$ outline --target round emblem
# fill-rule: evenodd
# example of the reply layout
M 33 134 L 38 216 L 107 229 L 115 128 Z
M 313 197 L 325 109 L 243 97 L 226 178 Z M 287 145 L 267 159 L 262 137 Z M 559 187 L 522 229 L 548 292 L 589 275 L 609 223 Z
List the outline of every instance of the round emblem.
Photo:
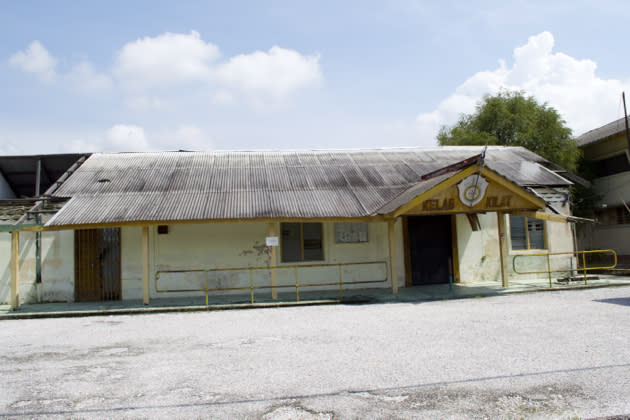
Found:
M 486 189 L 489 184 L 483 177 L 478 174 L 474 174 L 467 177 L 458 184 L 459 196 L 461 202 L 465 205 L 471 207 L 475 205 L 481 201 L 486 191 Z

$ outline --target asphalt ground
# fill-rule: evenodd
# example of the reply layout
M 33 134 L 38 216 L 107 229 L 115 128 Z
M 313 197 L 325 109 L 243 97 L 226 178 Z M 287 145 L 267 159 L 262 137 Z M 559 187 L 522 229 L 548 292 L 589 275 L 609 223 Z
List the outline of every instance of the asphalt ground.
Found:
M 0 322 L 0 418 L 175 418 L 257 419 L 398 418 L 589 418 L 627 415 L 630 411 L 630 287 L 534 293 L 429 302 L 315 306 L 219 311 L 15 320 Z

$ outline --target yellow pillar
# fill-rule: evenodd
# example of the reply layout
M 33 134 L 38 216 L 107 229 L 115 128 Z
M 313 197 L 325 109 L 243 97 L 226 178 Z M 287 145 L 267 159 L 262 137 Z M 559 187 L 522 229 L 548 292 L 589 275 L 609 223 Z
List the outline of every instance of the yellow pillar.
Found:
M 397 295 L 398 291 L 397 270 L 397 265 L 396 263 L 397 259 L 396 255 L 395 232 L 394 228 L 395 226 L 395 219 L 389 221 L 388 224 L 389 251 L 390 275 L 392 286 L 392 293 Z
M 276 288 L 277 284 L 277 274 L 275 268 L 270 268 L 271 275 L 272 295 L 272 299 L 277 300 L 278 298 L 278 292 Z M 274 267 L 276 264 L 276 247 L 271 245 L 270 262 L 270 266 Z M 270 222 L 268 226 L 268 236 L 272 237 L 276 236 L 276 226 L 274 222 Z
M 508 254 L 506 233 L 505 213 L 501 212 L 497 212 L 498 221 L 499 248 L 500 262 L 502 285 L 504 287 L 509 287 L 507 258 Z
M 18 278 L 19 272 L 19 231 L 11 231 L 11 253 L 10 268 L 11 274 L 10 297 L 10 306 L 13 311 L 19 308 Z
M 142 230 L 142 273 L 143 295 L 143 304 L 147 306 L 150 302 L 150 298 L 149 289 L 150 291 L 149 282 L 149 227 L 143 225 Z

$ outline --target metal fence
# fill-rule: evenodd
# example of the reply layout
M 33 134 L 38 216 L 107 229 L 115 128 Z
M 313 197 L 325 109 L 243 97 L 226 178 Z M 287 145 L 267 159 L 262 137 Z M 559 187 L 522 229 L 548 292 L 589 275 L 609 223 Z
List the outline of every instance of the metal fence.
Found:
M 615 251 L 611 249 L 606 250 L 594 250 L 582 251 L 560 252 L 547 252 L 527 254 L 520 254 L 513 257 L 512 264 L 514 272 L 521 275 L 532 274 L 547 274 L 550 288 L 552 287 L 552 273 L 569 273 L 569 277 L 573 276 L 574 271 L 576 277 L 581 273 L 585 285 L 588 281 L 587 273 L 590 271 L 614 269 L 617 264 L 617 255 Z M 546 270 L 536 270 L 524 271 L 517 269 L 517 261 L 529 258 L 535 258 L 542 257 L 545 259 Z M 552 269 L 552 256 L 569 256 L 570 260 L 569 268 Z M 607 255 L 612 263 L 605 262 Z M 574 269 L 573 264 L 574 258 L 576 262 Z
M 187 270 L 158 270 L 155 275 L 155 288 L 157 293 L 196 292 L 205 292 L 205 304 L 208 305 L 208 293 L 215 292 L 249 290 L 251 303 L 255 302 L 255 291 L 265 289 L 276 290 L 286 288 L 295 289 L 296 301 L 300 301 L 300 288 L 309 287 L 315 287 L 338 286 L 340 295 L 342 299 L 344 286 L 360 284 L 375 284 L 388 282 L 388 265 L 386 261 L 376 261 L 374 262 L 360 262 L 329 264 L 310 264 L 240 267 L 218 268 Z M 159 282 L 162 275 L 169 274 L 184 274 L 186 273 L 202 273 L 205 277 L 205 287 L 201 288 L 171 289 L 163 289 L 159 287 Z M 344 267 L 355 266 L 365 266 L 374 265 L 384 268 L 385 279 L 353 281 L 344 281 Z M 210 287 L 210 274 L 226 272 L 249 272 L 249 285 L 233 287 Z M 294 284 L 254 284 L 254 272 L 259 271 L 274 272 L 293 270 Z M 305 270 L 325 267 L 337 268 L 337 274 L 338 278 L 334 281 L 307 283 L 300 283 L 300 275 Z

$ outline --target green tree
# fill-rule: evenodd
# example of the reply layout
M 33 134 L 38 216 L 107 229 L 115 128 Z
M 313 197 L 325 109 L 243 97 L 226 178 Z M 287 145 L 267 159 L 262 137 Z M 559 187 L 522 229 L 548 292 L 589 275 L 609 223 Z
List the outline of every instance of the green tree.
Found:
M 440 145 L 487 145 L 522 146 L 550 161 L 570 171 L 575 171 L 581 154 L 571 130 L 556 110 L 545 103 L 540 104 L 531 96 L 526 96 L 524 92 L 514 91 L 502 91 L 494 96 L 486 95 L 477 105 L 474 114 L 462 115 L 456 124 L 450 127 L 443 126 L 438 133 L 437 139 Z

